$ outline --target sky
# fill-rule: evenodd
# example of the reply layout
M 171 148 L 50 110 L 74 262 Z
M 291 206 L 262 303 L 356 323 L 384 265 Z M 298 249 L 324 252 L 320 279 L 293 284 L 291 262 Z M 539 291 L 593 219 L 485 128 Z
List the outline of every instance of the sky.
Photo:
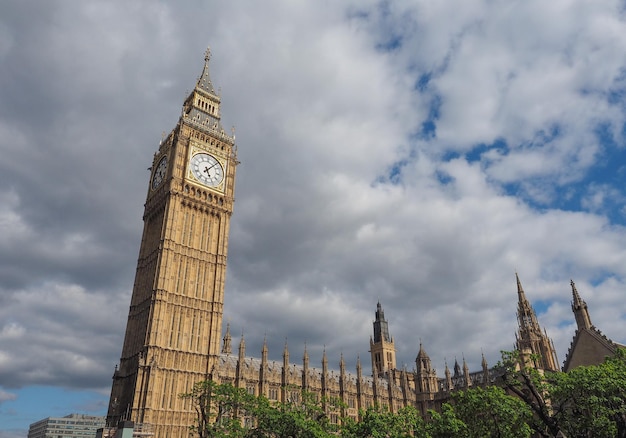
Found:
M 626 5 L 618 0 L 312 1 L 63 1 L 3 0 L 0 9 L 0 438 L 26 437 L 28 425 L 43 418 L 78 413 L 105 415 L 114 367 L 119 360 L 141 236 L 143 210 L 152 159 L 162 137 L 176 125 L 184 101 L 201 72 L 206 48 L 211 46 L 211 81 L 221 90 L 223 127 L 234 127 L 239 159 L 234 210 L 231 226 L 224 321 L 230 324 L 235 349 L 243 332 L 248 356 L 259 356 L 266 336 L 270 359 L 280 360 L 286 341 L 293 361 L 299 361 L 306 345 L 312 365 L 320 366 L 324 349 L 331 366 L 337 368 L 342 354 L 352 372 L 359 357 L 369 367 L 369 343 L 377 301 L 382 304 L 397 350 L 398 366 L 412 369 L 421 342 L 441 377 L 445 366 L 465 357 L 471 370 L 479 369 L 483 353 L 491 365 L 515 342 L 517 294 L 516 273 L 563 362 L 574 334 L 570 279 L 588 305 L 592 322 L 613 341 L 626 343 L 626 101 Z

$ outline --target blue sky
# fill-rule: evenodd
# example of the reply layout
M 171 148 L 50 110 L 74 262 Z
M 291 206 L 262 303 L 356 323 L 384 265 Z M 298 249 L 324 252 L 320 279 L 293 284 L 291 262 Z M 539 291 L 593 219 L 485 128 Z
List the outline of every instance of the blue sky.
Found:
M 196 1 L 10 1 L 0 4 L 0 254 L 0 438 L 25 437 L 29 424 L 47 416 L 105 412 L 114 367 L 119 359 L 142 228 L 142 214 L 152 158 L 164 133 L 174 128 L 184 99 L 201 71 L 206 47 L 211 46 L 211 78 L 222 94 L 222 125 L 235 127 L 239 160 L 235 208 L 231 227 L 225 313 L 233 334 L 245 333 L 248 355 L 259 355 L 264 336 L 268 339 L 270 359 L 279 359 L 287 338 L 292 359 L 301 357 L 305 341 L 312 363 L 321 361 L 323 349 L 337 368 L 341 353 L 352 370 L 359 356 L 366 366 L 376 302 L 381 301 L 397 346 L 398 364 L 412 367 L 421 341 L 441 375 L 446 360 L 465 356 L 471 369 L 479 368 L 483 353 L 491 365 L 498 360 L 500 350 L 512 348 L 516 327 L 516 272 L 563 361 L 575 330 L 570 304 L 570 278 L 588 304 L 592 320 L 608 337 L 623 344 L 626 315 L 625 141 L 626 39 L 624 5 L 617 1 L 382 1 L 290 2 L 281 0 L 211 3 Z

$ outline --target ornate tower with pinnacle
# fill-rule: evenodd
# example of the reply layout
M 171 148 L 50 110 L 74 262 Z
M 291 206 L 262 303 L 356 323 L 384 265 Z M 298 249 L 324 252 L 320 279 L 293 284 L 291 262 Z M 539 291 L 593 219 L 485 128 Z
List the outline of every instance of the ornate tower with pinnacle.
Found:
M 195 414 L 188 401 L 180 399 L 179 394 L 190 391 L 195 383 L 208 378 L 219 354 L 230 218 L 233 211 L 236 159 L 235 135 L 228 135 L 222 127 L 220 119 L 220 96 L 216 93 L 209 74 L 210 53 L 207 49 L 203 70 L 193 90 L 184 102 L 181 116 L 176 126 L 160 144 L 153 158 L 143 219 L 144 226 L 124 342 L 119 366 L 114 375 L 107 419 L 109 426 L 115 426 L 120 419 L 151 425 L 155 437 L 185 437 L 189 435 L 188 427 L 194 422 Z
M 577 330 L 587 329 L 591 329 L 593 325 L 592 325 L 587 306 L 586 302 L 582 300 L 576 288 L 575 284 L 573 280 L 570 281 L 572 290 L 573 298 L 571 306 L 574 314 L 577 325 Z
M 517 287 L 518 291 L 518 309 L 517 313 L 518 321 L 518 333 L 517 337 L 516 348 L 519 352 L 522 359 L 525 363 L 531 364 L 538 369 L 549 371 L 559 371 L 557 356 L 552 342 L 545 331 L 542 331 L 533 308 L 526 297 L 518 275 L 516 272 Z
M 370 340 L 370 349 L 372 364 L 372 370 L 379 376 L 383 376 L 391 370 L 396 368 L 396 351 L 393 338 L 389 335 L 388 323 L 385 319 L 383 310 L 380 302 L 378 302 L 373 325 L 374 336 Z

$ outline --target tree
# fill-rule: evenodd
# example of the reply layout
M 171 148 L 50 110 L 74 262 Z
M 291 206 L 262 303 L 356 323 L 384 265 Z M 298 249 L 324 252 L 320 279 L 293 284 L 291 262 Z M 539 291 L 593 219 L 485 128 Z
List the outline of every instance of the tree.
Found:
M 560 373 L 550 376 L 550 398 L 554 411 L 554 418 L 565 435 L 570 438 L 585 438 L 589 437 L 600 438 L 626 437 L 626 355 L 624 350 L 618 350 L 617 354 L 613 357 L 606 359 L 604 363 L 596 366 L 584 366 L 578 367 L 566 373 Z
M 575 368 L 567 373 L 553 372 L 543 374 L 529 367 L 520 367 L 518 357 L 515 353 L 503 353 L 504 371 L 502 382 L 507 389 L 524 401 L 534 414 L 534 422 L 533 427 L 537 433 L 547 437 L 557 436 L 560 432 L 569 438 L 606 437 L 626 438 L 626 354 L 624 349 L 619 349 L 614 357 L 607 358 L 603 364 Z
M 458 418 L 452 406 L 447 403 L 443 403 L 441 413 L 433 410 L 429 410 L 430 420 L 426 426 L 427 433 L 433 438 L 466 438 L 469 434 L 467 426 L 463 421 Z
M 331 410 L 339 409 L 339 402 L 335 400 L 318 400 L 315 394 L 302 392 L 301 399 L 274 405 L 264 397 L 259 397 L 253 413 L 256 421 L 256 426 L 250 431 L 248 436 L 259 437 L 285 438 L 289 437 L 298 438 L 323 438 L 332 437 L 338 429 L 337 425 L 331 423 L 325 412 L 325 405 Z
M 532 413 L 526 404 L 518 398 L 507 395 L 503 389 L 495 386 L 484 388 L 478 387 L 455 393 L 453 397 L 453 408 L 458 418 L 467 425 L 467 437 L 476 437 L 529 438 L 532 431 L 528 423 L 532 418 Z
M 256 399 L 241 388 L 237 388 L 229 384 L 220 384 L 209 380 L 196 383 L 190 393 L 181 394 L 181 398 L 191 399 L 197 414 L 197 425 L 192 426 L 191 430 L 197 434 L 199 438 L 227 437 L 244 437 L 248 431 L 242 424 L 242 419 L 254 411 L 256 404 Z
M 549 386 L 547 382 L 546 375 L 539 372 L 536 368 L 527 366 L 522 362 L 518 351 L 513 352 L 502 352 L 502 361 L 498 366 L 502 368 L 501 382 L 506 390 L 515 395 L 526 404 L 533 414 L 530 425 L 535 432 L 540 435 L 546 437 L 554 437 L 558 435 L 561 430 L 557 421 L 553 416 L 553 411 L 550 405 L 549 394 Z
M 341 431 L 341 436 L 345 438 L 405 438 L 414 437 L 429 438 L 423 420 L 415 408 L 409 406 L 401 409 L 396 413 L 391 412 L 377 407 L 368 409 L 360 412 L 361 417 L 361 421 L 347 420 Z
M 339 426 L 330 422 L 325 410 L 340 411 L 341 403 L 337 400 L 319 400 L 315 394 L 302 392 L 298 399 L 283 403 L 273 403 L 263 396 L 256 397 L 250 394 L 244 389 L 235 387 L 230 384 L 219 384 L 210 380 L 197 383 L 189 394 L 180 394 L 182 398 L 191 400 L 197 414 L 197 424 L 190 428 L 200 438 L 219 438 L 223 437 L 236 438 L 252 437 L 261 438 L 329 438 L 336 435 Z

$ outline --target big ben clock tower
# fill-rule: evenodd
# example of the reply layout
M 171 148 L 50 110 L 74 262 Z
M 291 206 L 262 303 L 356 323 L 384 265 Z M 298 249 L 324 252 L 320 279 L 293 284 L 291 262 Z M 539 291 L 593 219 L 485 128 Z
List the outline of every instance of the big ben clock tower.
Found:
M 207 49 L 203 71 L 194 89 L 185 101 L 179 123 L 160 145 L 153 159 L 144 216 L 144 226 L 125 336 L 119 367 L 115 370 L 107 418 L 108 426 L 116 426 L 120 420 L 129 420 L 151 429 L 155 437 L 189 437 L 189 425 L 195 424 L 195 411 L 189 400 L 180 399 L 179 394 L 190 391 L 196 382 L 207 379 L 219 353 L 230 218 L 233 210 L 235 174 L 237 162 L 234 137 L 225 133 L 220 122 L 220 98 L 213 87 L 209 74 L 210 53 Z

